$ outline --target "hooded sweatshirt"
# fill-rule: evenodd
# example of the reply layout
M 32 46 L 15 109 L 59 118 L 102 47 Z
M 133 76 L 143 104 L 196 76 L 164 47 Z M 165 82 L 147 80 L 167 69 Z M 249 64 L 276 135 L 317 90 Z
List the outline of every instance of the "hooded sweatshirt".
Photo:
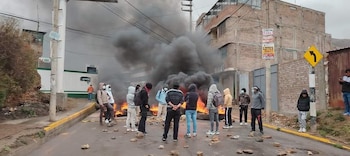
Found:
M 104 83 L 99 83 L 99 90 L 97 92 L 97 96 L 99 104 L 104 104 L 109 103 L 109 97 L 106 91 L 103 89 Z
M 261 92 L 259 91 L 255 93 L 254 91 L 251 97 L 252 97 L 252 104 L 251 108 L 256 109 L 264 109 L 265 107 L 265 101 Z
M 227 88 L 223 90 L 224 94 L 224 107 L 227 108 L 232 108 L 233 104 L 232 106 L 232 98 L 233 100 L 231 93 L 230 94 L 230 90 L 231 89 Z
M 186 110 L 196 110 L 197 108 L 198 95 L 196 91 L 197 91 L 197 88 L 195 84 L 191 84 L 189 87 L 188 92 L 187 92 L 185 97 L 186 105 Z
M 166 105 L 167 104 L 165 98 L 166 98 L 166 94 L 167 90 L 168 89 L 164 88 L 160 90 L 159 90 L 156 95 L 156 100 L 160 103 L 158 104 Z
M 110 85 L 106 85 L 106 91 L 109 97 L 109 102 L 110 104 L 114 104 L 115 103 L 114 98 L 112 92 L 111 86 Z
M 128 87 L 128 92 L 126 96 L 126 100 L 128 105 L 128 109 L 135 109 L 136 107 L 134 101 L 135 91 L 135 87 L 131 86 Z
M 212 84 L 209 88 L 207 100 L 207 109 L 214 109 L 214 110 L 218 108 L 214 106 L 213 103 L 214 94 L 217 92 L 220 93 L 220 92 L 217 88 L 216 84 Z
M 310 107 L 310 98 L 306 90 L 302 90 L 301 94 L 300 95 L 298 100 L 297 107 L 299 111 L 309 111 Z M 303 93 L 304 94 L 308 95 L 305 97 L 303 97 Z

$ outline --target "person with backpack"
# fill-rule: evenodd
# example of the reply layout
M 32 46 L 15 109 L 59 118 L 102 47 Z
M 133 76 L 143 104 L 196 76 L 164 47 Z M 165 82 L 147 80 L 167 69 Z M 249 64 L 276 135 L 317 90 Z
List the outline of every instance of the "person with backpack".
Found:
M 162 141 L 166 141 L 168 133 L 170 126 L 171 121 L 174 120 L 173 135 L 173 141 L 176 142 L 177 142 L 178 138 L 178 133 L 180 117 L 181 115 L 180 108 L 184 101 L 184 99 L 183 92 L 178 88 L 180 87 L 178 83 L 174 83 L 172 89 L 168 90 L 166 95 L 167 109 L 167 113 L 165 121 L 164 131 Z
M 197 107 L 197 103 L 199 96 L 197 92 L 197 88 L 196 84 L 190 84 L 188 88 L 188 91 L 185 96 L 185 100 L 186 104 L 185 113 L 186 117 L 187 129 L 186 137 L 190 138 L 191 136 L 190 130 L 191 128 L 191 120 L 193 124 L 193 137 L 196 137 L 197 135 L 197 110 L 196 112 Z
M 252 90 L 252 99 L 251 114 L 252 118 L 251 123 L 251 131 L 254 132 L 255 132 L 255 124 L 256 120 L 258 121 L 259 129 L 261 134 L 264 134 L 263 129 L 263 125 L 262 121 L 261 110 L 263 110 L 265 106 L 265 98 L 264 100 L 263 95 L 260 90 L 257 86 L 254 86 Z
M 219 135 L 219 122 L 218 107 L 220 104 L 223 104 L 223 102 L 221 103 L 220 102 L 222 98 L 220 91 L 217 88 L 216 84 L 212 84 L 209 88 L 206 107 L 209 111 L 210 126 L 210 130 L 205 134 L 210 135 L 215 135 L 213 134 Z M 214 130 L 214 120 L 216 124 L 215 131 Z
M 152 84 L 150 83 L 146 83 L 146 84 L 142 89 L 137 95 L 138 97 L 139 95 L 140 103 L 141 116 L 138 127 L 138 131 L 144 134 L 147 134 L 146 129 L 147 112 L 149 111 L 150 107 L 150 106 L 148 102 L 149 97 L 149 93 L 152 88 Z
M 158 90 L 158 91 L 155 98 L 159 102 L 158 107 L 157 119 L 163 121 L 163 122 L 165 121 L 167 104 L 165 99 L 166 97 L 166 93 L 168 89 L 168 85 L 165 84 L 162 89 Z
M 128 104 L 127 113 L 127 117 L 126 121 L 127 131 L 137 131 L 135 123 L 136 119 L 136 107 L 134 101 L 135 91 L 135 87 L 131 86 L 128 87 L 128 92 L 126 96 L 127 104 Z M 131 122 L 131 126 L 130 124 Z
M 141 87 L 138 83 L 135 87 L 134 100 L 134 101 L 136 108 L 136 116 L 139 117 L 140 115 L 140 101 L 139 96 L 137 96 L 141 89 Z
M 232 99 L 233 99 L 229 88 L 227 88 L 223 90 L 224 94 L 224 100 L 225 116 L 225 125 L 223 127 L 224 129 L 233 128 L 232 123 Z
M 103 109 L 105 107 L 107 110 L 105 117 L 106 119 L 110 119 L 108 118 L 113 115 L 113 108 L 109 103 L 109 97 L 107 92 L 106 91 L 106 84 L 102 83 L 99 83 L 99 89 L 96 94 L 97 94 L 97 102 L 100 106 L 100 109 Z M 109 127 L 111 124 L 112 123 L 109 123 Z
M 242 87 L 241 92 L 239 96 L 239 103 L 240 111 L 239 109 L 240 115 L 240 125 L 247 125 L 247 121 L 248 107 L 250 103 L 250 98 L 248 94 L 247 95 L 246 90 L 247 89 L 243 88 Z M 244 123 L 242 119 L 243 118 L 244 115 Z
M 306 120 L 307 114 L 310 108 L 310 98 L 307 92 L 307 90 L 303 89 L 298 99 L 297 106 L 298 111 L 299 111 L 298 115 L 298 119 L 300 130 L 299 128 L 298 132 L 302 132 L 305 133 L 306 131 Z

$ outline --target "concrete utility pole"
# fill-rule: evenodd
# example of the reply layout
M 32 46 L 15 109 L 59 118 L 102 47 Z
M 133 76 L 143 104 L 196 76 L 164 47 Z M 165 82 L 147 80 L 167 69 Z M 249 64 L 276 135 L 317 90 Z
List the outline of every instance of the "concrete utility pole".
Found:
M 50 56 L 51 60 L 51 73 L 50 88 L 51 92 L 50 96 L 50 100 L 49 115 L 50 121 L 54 121 L 56 120 L 56 116 L 57 90 L 56 86 L 57 72 L 57 52 L 58 42 L 57 38 L 52 38 L 51 41 L 51 52 Z M 59 28 L 58 27 L 58 18 L 59 4 L 59 0 L 54 0 L 53 3 L 53 31 L 54 33 L 58 33 Z
M 193 12 L 192 8 L 193 4 L 192 6 L 192 0 L 185 0 L 183 1 L 187 1 L 190 3 L 185 3 L 181 2 L 181 5 L 184 6 L 189 7 L 189 9 L 185 9 L 181 8 L 182 11 L 189 12 L 190 14 L 190 24 L 189 22 L 190 28 L 190 32 L 192 32 L 192 10 Z
M 265 63 L 266 73 L 265 72 L 266 78 L 266 94 L 265 92 L 266 100 L 266 119 L 269 123 L 271 120 L 270 120 L 271 102 L 271 63 L 269 59 L 267 59 Z M 269 26 L 269 22 L 270 24 L 269 17 L 269 0 L 266 0 L 266 27 L 268 30 Z
M 57 24 L 58 22 L 58 31 L 60 40 L 58 41 L 57 50 L 57 93 L 59 93 L 61 97 L 64 92 L 63 85 L 64 66 L 65 48 L 65 43 L 66 25 L 66 12 L 67 0 L 59 0 L 58 19 Z

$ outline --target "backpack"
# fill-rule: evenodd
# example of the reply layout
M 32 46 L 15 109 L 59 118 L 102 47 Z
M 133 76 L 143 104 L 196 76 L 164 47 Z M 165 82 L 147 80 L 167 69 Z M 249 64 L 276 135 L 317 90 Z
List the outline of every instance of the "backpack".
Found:
M 134 101 L 133 99 L 135 106 L 140 106 L 141 105 L 141 101 L 140 94 L 141 91 L 137 92 L 136 92 L 134 96 Z
M 224 103 L 224 99 L 221 93 L 219 92 L 215 92 L 213 98 L 213 105 L 216 107 L 220 106 L 218 105 L 223 105 Z

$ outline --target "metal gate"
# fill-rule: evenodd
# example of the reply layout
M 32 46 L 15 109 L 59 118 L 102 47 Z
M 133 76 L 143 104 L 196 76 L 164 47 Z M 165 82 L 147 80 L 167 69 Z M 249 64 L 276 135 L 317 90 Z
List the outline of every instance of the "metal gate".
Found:
M 272 65 L 271 68 L 271 89 L 270 87 L 271 95 L 271 110 L 274 111 L 278 112 L 279 111 L 278 104 L 278 66 L 276 65 Z M 261 68 L 253 71 L 253 84 L 254 86 L 258 86 L 260 88 L 264 95 L 265 97 L 266 89 L 266 79 L 265 72 L 266 72 L 265 68 Z

